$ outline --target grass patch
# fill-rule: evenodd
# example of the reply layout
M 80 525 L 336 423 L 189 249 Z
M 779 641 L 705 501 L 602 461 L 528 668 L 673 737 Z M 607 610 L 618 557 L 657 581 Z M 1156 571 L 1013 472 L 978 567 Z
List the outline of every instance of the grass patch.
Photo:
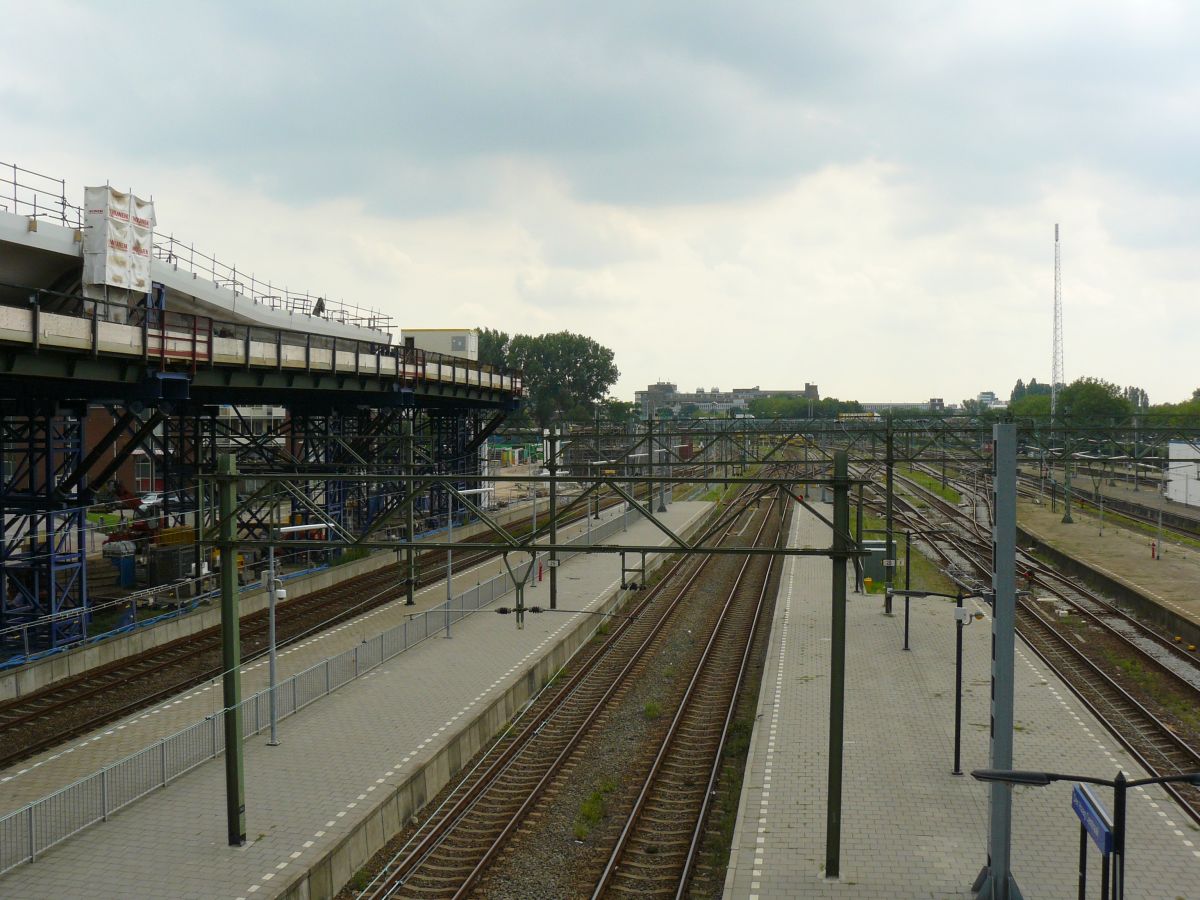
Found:
M 607 813 L 606 795 L 612 793 L 616 788 L 615 782 L 611 779 L 605 779 L 597 790 L 593 791 L 583 802 L 573 825 L 573 833 L 577 840 L 584 840 L 601 822 Z
M 662 713 L 661 706 L 657 701 L 649 701 L 644 704 L 643 713 L 646 719 L 653 720 L 659 717 Z
M 753 716 L 740 716 L 733 721 L 724 750 L 724 769 L 721 780 L 721 790 L 720 815 L 716 822 L 717 835 L 707 852 L 709 865 L 716 869 L 727 865 L 737 818 L 739 797 L 741 793 L 744 773 L 753 727 Z
M 937 563 L 925 556 L 920 550 L 920 539 L 914 539 L 911 555 L 912 570 L 909 576 L 911 589 L 954 594 L 958 588 L 953 581 L 943 574 Z M 894 587 L 901 589 L 904 585 L 904 535 L 902 529 L 896 528 L 894 534 L 898 563 L 895 573 Z M 871 515 L 864 510 L 863 519 L 864 539 L 882 539 L 885 520 Z M 886 586 L 884 581 L 880 580 L 867 587 L 867 593 L 884 595 Z M 853 535 L 855 512 L 851 513 L 851 530 Z
M 1190 730 L 1200 732 L 1200 710 L 1189 699 L 1182 697 L 1166 683 L 1160 673 L 1143 665 L 1139 660 L 1123 657 L 1112 651 L 1106 650 L 1105 657 L 1140 689 L 1150 696 L 1172 715 L 1179 719 Z
M 123 521 L 120 513 L 112 512 L 86 512 L 86 518 L 88 522 L 102 526 L 114 526 L 119 524 Z
M 943 486 L 940 479 L 909 467 L 899 467 L 899 471 L 907 478 L 934 492 L 946 500 L 956 505 L 962 501 L 962 495 L 948 484 Z

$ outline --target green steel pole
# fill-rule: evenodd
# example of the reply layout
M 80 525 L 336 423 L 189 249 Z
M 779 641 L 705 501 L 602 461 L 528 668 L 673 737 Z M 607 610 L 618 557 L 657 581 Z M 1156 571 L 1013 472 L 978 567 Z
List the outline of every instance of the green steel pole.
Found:
M 646 509 L 647 513 L 653 513 L 653 496 L 654 490 L 653 486 L 654 468 L 653 436 L 654 434 L 654 418 L 652 414 L 647 421 L 647 475 L 649 479 L 646 484 L 647 495 L 646 498 Z
M 834 485 L 832 585 L 832 609 L 829 738 L 825 878 L 838 878 L 840 873 L 840 838 L 842 814 L 842 778 L 843 774 L 846 610 L 846 588 L 849 517 L 849 485 L 847 452 L 840 450 L 835 452 L 834 471 Z
M 549 432 L 548 447 L 548 468 L 550 480 L 549 489 L 549 540 L 552 547 L 557 541 L 557 493 L 558 453 L 557 426 L 552 425 Z M 556 549 L 551 549 L 549 553 L 549 576 L 550 590 L 549 601 L 550 609 L 557 609 L 557 570 L 558 562 Z
M 894 468 L 894 438 L 892 414 L 888 412 L 886 422 L 886 440 L 885 453 L 886 475 L 885 572 L 885 614 L 892 615 L 891 589 L 894 585 L 894 569 L 896 558 L 894 548 L 893 526 Z
M 221 607 L 226 793 L 228 841 L 231 846 L 243 846 L 246 840 L 246 833 L 240 669 L 240 630 L 237 581 L 236 511 L 237 473 L 234 455 L 226 454 L 220 457 L 218 464 L 219 486 L 219 542 Z
M 1073 524 L 1073 519 L 1071 513 L 1072 478 L 1071 473 L 1070 442 L 1068 438 L 1068 451 L 1064 461 L 1065 476 L 1064 477 L 1064 514 L 1062 520 L 1062 524 Z
M 863 537 L 863 486 L 861 482 L 857 487 L 857 497 L 855 543 L 856 549 L 861 550 Z M 864 575 L 861 557 L 856 557 L 854 562 L 855 574 L 855 590 L 858 594 L 864 591 Z
M 598 400 L 596 406 L 594 447 L 595 459 L 595 474 L 599 476 L 600 472 L 599 468 L 602 450 L 600 429 L 601 427 L 601 408 Z M 601 492 L 598 490 L 595 497 L 595 507 L 594 518 L 598 521 L 601 517 Z M 591 501 L 589 501 L 589 509 L 591 506 Z
M 406 419 L 404 426 L 405 449 L 407 470 L 409 476 L 406 489 L 406 538 L 409 545 L 406 550 L 406 566 L 407 572 L 405 605 L 415 605 L 414 595 L 416 576 L 416 560 L 413 545 L 415 538 L 415 515 L 413 491 L 414 487 L 413 476 L 415 472 L 415 443 L 413 423 L 411 419 Z

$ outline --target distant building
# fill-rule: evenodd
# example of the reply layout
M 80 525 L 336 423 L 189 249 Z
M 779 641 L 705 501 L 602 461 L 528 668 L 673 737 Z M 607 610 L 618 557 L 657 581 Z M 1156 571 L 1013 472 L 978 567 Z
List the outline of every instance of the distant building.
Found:
M 927 401 L 909 401 L 907 402 L 869 402 L 861 403 L 862 409 L 867 412 L 885 413 L 891 410 L 898 410 L 902 409 L 907 410 L 930 410 L 932 408 Z M 944 409 L 944 405 L 937 408 Z
M 818 384 L 805 383 L 804 389 L 764 390 L 757 386 L 749 388 L 736 388 L 731 391 L 722 391 L 716 386 L 707 391 L 699 386 L 693 393 L 679 392 L 676 383 L 658 382 L 641 391 L 635 391 L 635 403 L 642 419 L 657 414 L 664 409 L 670 410 L 673 415 L 680 415 L 683 410 L 694 406 L 697 413 L 724 413 L 746 409 L 752 400 L 770 396 L 797 397 L 816 401 L 820 399 Z
M 1008 401 L 998 399 L 996 394 L 991 391 L 981 391 L 977 397 L 977 401 L 981 409 L 1004 409 L 1008 407 Z
M 928 409 L 932 412 L 937 412 L 944 411 L 946 408 L 943 398 L 931 398 L 928 402 Z

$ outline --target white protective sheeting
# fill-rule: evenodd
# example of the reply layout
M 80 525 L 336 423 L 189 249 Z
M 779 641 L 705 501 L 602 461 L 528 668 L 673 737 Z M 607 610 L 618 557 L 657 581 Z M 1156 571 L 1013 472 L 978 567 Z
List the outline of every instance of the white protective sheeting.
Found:
M 111 286 L 147 294 L 151 288 L 150 263 L 153 241 L 153 228 L 156 223 L 153 202 L 144 200 L 130 193 L 118 191 L 110 186 L 85 187 L 84 283 Z

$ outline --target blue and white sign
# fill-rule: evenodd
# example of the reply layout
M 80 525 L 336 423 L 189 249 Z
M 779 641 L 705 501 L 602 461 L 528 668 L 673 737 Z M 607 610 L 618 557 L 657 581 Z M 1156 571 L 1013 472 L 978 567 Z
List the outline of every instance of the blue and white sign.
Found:
M 1076 784 L 1072 793 L 1072 808 L 1093 841 L 1103 854 L 1110 854 L 1113 849 L 1113 839 L 1112 820 L 1103 804 L 1095 795 L 1090 787 Z

